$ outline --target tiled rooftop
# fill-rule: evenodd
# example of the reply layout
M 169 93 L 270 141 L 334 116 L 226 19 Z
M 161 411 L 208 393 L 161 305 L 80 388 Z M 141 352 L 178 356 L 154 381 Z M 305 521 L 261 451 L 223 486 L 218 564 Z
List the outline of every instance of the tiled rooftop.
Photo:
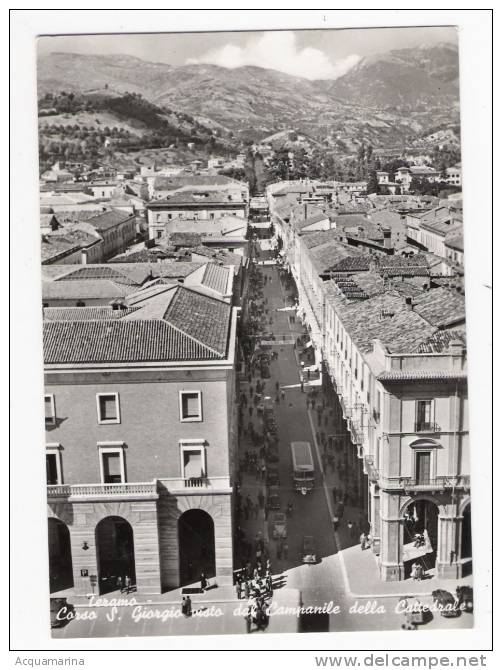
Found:
M 376 377 L 379 381 L 386 382 L 418 381 L 422 380 L 442 382 L 443 381 L 467 380 L 467 373 L 463 371 L 441 370 L 434 371 L 420 370 L 396 370 L 394 371 L 385 371 Z
M 219 265 L 215 263 L 208 263 L 205 270 L 201 284 L 221 294 L 226 294 L 227 289 L 229 274 L 228 268 Z
M 320 245 L 332 240 L 337 239 L 341 235 L 341 231 L 337 230 L 333 228 L 333 229 L 324 231 L 306 232 L 303 234 L 301 236 L 302 243 L 309 249 Z
M 105 321 L 65 321 L 48 322 L 44 323 L 44 350 L 45 362 L 49 364 L 60 364 L 173 361 L 196 360 L 208 360 L 222 358 L 222 356 L 163 320 L 140 321 L 107 320 Z
M 179 285 L 168 286 L 157 286 L 137 292 L 126 309 L 115 311 L 109 308 L 72 308 L 46 309 L 44 328 L 44 351 L 46 362 L 55 364 L 200 360 L 224 359 L 227 351 L 231 312 L 230 305 Z
M 132 291 L 130 285 L 121 285 L 109 280 L 103 279 L 101 280 L 72 280 L 44 281 L 42 284 L 42 296 L 44 300 L 65 300 L 63 299 L 76 300 L 94 299 L 111 300 L 117 298 L 123 298 Z
M 118 210 L 110 210 L 86 220 L 98 231 L 105 231 L 131 219 L 132 215 L 129 213 Z
M 440 330 L 435 333 L 429 338 L 419 345 L 416 350 L 416 353 L 441 353 L 448 349 L 450 344 L 453 342 L 461 342 L 466 347 L 466 336 L 464 331 L 456 330 Z
M 224 204 L 225 206 L 242 208 L 246 203 L 234 194 L 224 191 L 218 191 L 208 190 L 207 192 L 201 191 L 180 191 L 173 194 L 164 199 L 153 200 L 148 203 L 147 207 L 152 208 L 175 205 L 192 204 L 206 205 L 207 204 Z
M 96 307 L 56 307 L 44 308 L 43 313 L 43 320 L 48 321 L 96 321 L 112 319 L 119 319 L 135 311 L 138 308 L 132 307 L 121 309 L 114 309 L 110 306 L 98 306 Z
M 326 283 L 328 297 L 340 319 L 359 349 L 366 354 L 372 350 L 372 339 L 379 339 L 393 353 L 402 353 L 414 351 L 422 342 L 433 334 L 436 329 L 429 324 L 417 313 L 411 310 L 406 306 L 404 298 L 397 293 L 392 291 L 365 300 L 349 301 L 340 295 L 334 281 Z
M 120 271 L 115 267 L 106 265 L 90 266 L 86 265 L 76 270 L 70 272 L 64 276 L 64 281 L 72 281 L 104 279 L 110 279 L 120 284 L 137 285 L 138 282 L 130 277 L 127 273 Z M 62 281 L 59 279 L 55 281 Z
M 356 248 L 348 246 L 336 241 L 329 241 L 321 245 L 315 247 L 310 250 L 310 254 L 314 265 L 320 275 L 328 271 L 344 258 L 351 256 L 357 256 L 361 254 Z
M 424 292 L 413 299 L 413 310 L 424 318 L 430 324 L 437 327 L 444 327 L 459 322 L 465 321 L 465 303 L 464 296 L 457 292 L 444 288 L 439 288 Z
M 227 303 L 198 293 L 183 287 L 178 287 L 177 293 L 171 302 L 164 318 L 170 323 L 195 339 L 201 341 L 206 346 L 221 354 L 225 353 L 227 344 L 229 320 L 231 308 Z

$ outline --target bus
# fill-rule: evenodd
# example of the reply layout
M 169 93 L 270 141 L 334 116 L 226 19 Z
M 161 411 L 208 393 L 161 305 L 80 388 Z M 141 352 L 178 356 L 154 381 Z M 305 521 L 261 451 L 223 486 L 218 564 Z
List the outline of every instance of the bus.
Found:
M 293 486 L 295 490 L 305 495 L 314 488 L 314 465 L 310 442 L 291 442 L 291 448 L 293 467 Z

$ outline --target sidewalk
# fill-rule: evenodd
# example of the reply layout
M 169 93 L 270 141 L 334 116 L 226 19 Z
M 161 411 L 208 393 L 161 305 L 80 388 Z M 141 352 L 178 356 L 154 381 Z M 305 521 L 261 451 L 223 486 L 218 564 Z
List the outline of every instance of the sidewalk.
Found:
M 180 600 L 172 604 L 166 600 L 126 606 L 93 607 L 82 605 L 76 608 L 77 617 L 62 627 L 51 629 L 52 637 L 57 638 L 120 637 L 125 636 L 139 637 L 146 636 L 242 634 L 248 634 L 245 616 L 247 601 L 234 599 L 197 601 L 194 596 L 192 600 L 192 617 L 181 616 L 181 604 Z M 295 589 L 282 589 L 274 595 L 272 610 L 267 628 L 263 631 L 257 631 L 254 626 L 249 634 L 264 633 L 295 633 L 299 631 L 300 618 L 291 613 L 291 608 L 297 608 L 300 604 L 300 592 Z M 233 587 L 220 587 L 228 590 Z M 171 592 L 165 595 L 173 596 Z

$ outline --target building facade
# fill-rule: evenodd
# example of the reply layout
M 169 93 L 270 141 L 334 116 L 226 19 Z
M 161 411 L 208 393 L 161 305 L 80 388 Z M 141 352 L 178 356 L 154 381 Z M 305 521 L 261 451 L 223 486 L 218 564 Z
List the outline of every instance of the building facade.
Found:
M 108 307 L 52 310 L 44 325 L 47 486 L 48 498 L 51 593 L 71 588 L 78 593 L 115 591 L 127 576 L 141 593 L 156 593 L 200 581 L 201 572 L 221 583 L 231 583 L 233 563 L 231 503 L 236 432 L 234 352 L 236 311 L 227 303 L 182 286 L 167 286 L 141 290 L 119 310 Z
M 364 507 L 382 581 L 395 581 L 409 577 L 412 563 L 418 559 L 440 577 L 457 579 L 471 570 L 472 556 L 470 534 L 470 480 L 465 333 L 465 312 L 462 295 L 444 288 L 430 289 L 429 257 L 419 254 L 412 257 L 367 255 L 336 240 L 336 231 L 296 234 L 286 208 L 275 209 L 272 193 L 269 202 L 285 250 L 284 261 L 298 288 L 298 313 L 309 330 L 316 360 L 327 384 L 328 378 L 338 398 L 333 407 L 337 423 L 335 439 L 341 442 L 343 461 L 354 477 L 357 498 Z M 427 218 L 448 227 L 440 214 L 427 213 Z M 417 536 L 423 537 L 423 544 L 415 546 Z

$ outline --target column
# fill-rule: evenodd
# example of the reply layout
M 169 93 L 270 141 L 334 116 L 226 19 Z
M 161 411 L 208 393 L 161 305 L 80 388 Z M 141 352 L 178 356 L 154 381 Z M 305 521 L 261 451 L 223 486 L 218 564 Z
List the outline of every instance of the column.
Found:
M 400 498 L 399 494 L 393 494 L 385 492 L 381 492 L 381 529 L 380 552 L 380 575 L 382 580 L 387 581 L 398 581 L 404 578 L 404 566 L 402 560 L 403 530 L 403 519 L 399 517 L 400 502 Z
M 459 579 L 461 576 L 461 564 L 458 549 L 461 532 L 462 517 L 456 516 L 456 506 L 448 505 L 446 514 L 438 516 L 438 532 L 436 566 L 437 570 L 437 576 L 446 579 Z
M 217 497 L 217 503 L 220 510 L 220 514 L 214 518 L 215 536 L 215 548 L 216 580 L 219 585 L 228 585 L 233 583 L 233 553 L 232 524 L 231 495 L 221 495 Z
M 380 534 L 381 530 L 380 507 L 380 491 L 376 485 L 372 485 L 370 493 L 370 533 L 373 539 L 372 546 L 372 550 L 374 554 L 379 555 L 380 553 Z
M 74 585 L 75 594 L 85 595 L 99 592 L 97 580 L 98 572 L 95 536 L 94 507 L 92 503 L 70 504 L 72 508 L 73 518 L 73 524 L 68 526 L 70 533 L 72 558 Z M 96 582 L 93 590 L 91 584 L 91 576 L 96 576 Z

